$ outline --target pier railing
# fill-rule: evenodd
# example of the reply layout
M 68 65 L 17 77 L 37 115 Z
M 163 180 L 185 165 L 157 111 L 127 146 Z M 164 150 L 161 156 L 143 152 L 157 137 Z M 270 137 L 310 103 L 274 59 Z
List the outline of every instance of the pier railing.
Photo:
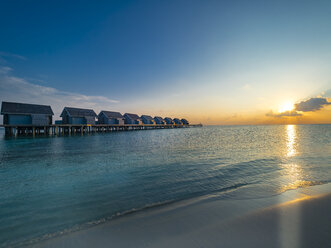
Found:
M 27 125 L 0 125 L 0 127 L 5 127 L 5 134 L 9 136 L 26 135 L 41 135 L 39 134 L 48 135 L 59 135 L 81 133 L 111 132 L 120 131 L 146 130 L 153 129 L 163 129 L 178 128 L 201 127 L 202 124 L 165 124 L 97 124 L 93 125 L 87 124 L 53 124 L 45 126 Z

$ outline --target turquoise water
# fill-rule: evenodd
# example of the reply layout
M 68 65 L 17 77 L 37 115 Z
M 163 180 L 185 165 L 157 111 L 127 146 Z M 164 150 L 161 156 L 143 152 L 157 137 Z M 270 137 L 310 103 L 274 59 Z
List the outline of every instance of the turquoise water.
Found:
M 276 125 L 274 126 L 213 126 L 198 128 L 136 131 L 60 137 L 31 137 L 5 138 L 2 129 L 0 135 L 0 246 L 17 245 L 26 244 L 63 233 L 85 228 L 106 221 L 110 221 L 113 217 L 150 207 L 212 194 L 219 194 L 225 199 L 261 198 L 281 193 L 296 188 L 331 182 L 331 125 Z

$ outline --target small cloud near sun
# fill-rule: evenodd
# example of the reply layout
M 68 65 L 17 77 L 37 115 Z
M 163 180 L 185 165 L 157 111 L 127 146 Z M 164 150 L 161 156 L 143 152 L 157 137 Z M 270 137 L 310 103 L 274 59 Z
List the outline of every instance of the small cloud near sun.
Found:
M 279 113 L 274 113 L 273 111 L 269 111 L 266 115 L 266 116 L 273 117 L 289 117 L 302 116 L 304 111 L 305 112 L 312 112 L 320 110 L 324 107 L 328 105 L 331 105 L 331 100 L 326 97 L 314 97 L 307 100 L 294 104 L 291 102 L 286 102 L 279 107 L 278 112 Z
M 275 113 L 271 111 L 267 113 L 266 116 L 273 117 L 287 117 L 302 116 L 302 114 L 297 112 L 298 111 L 286 111 L 279 113 Z

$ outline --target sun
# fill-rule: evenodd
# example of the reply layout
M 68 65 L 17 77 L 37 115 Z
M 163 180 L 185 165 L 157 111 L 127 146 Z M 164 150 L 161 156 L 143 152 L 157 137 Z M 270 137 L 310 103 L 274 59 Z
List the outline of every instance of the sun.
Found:
M 278 110 L 280 113 L 288 111 L 290 111 L 294 110 L 294 104 L 291 102 L 285 102 L 283 105 L 282 104 Z

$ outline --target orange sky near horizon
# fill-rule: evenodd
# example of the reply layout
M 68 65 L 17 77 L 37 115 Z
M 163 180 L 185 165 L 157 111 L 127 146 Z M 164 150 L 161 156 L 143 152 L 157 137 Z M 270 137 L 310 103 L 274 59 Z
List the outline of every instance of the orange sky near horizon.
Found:
M 188 119 L 191 120 L 191 123 L 201 123 L 207 125 L 249 125 L 272 124 L 331 124 L 331 107 L 315 112 L 305 113 L 301 116 L 279 117 L 269 117 L 264 114 L 266 113 L 249 113 L 235 114 L 227 116 L 220 116 L 205 115 L 206 118 L 201 118 L 201 116 L 189 116 Z
M 248 125 L 271 124 L 331 124 L 331 104 L 323 107 L 319 110 L 306 112 L 298 111 L 301 116 L 283 116 L 279 117 L 275 116 L 266 116 L 271 110 L 276 115 L 281 113 L 276 110 L 267 109 L 269 108 L 254 110 L 256 109 L 248 109 L 238 110 L 234 112 L 224 109 L 215 107 L 211 108 L 203 108 L 203 107 L 192 109 L 194 110 L 188 108 L 184 110 L 178 109 L 175 111 L 169 111 L 171 116 L 180 116 L 182 112 L 187 113 L 183 116 L 191 121 L 191 123 L 201 123 L 207 125 Z M 161 115 L 168 111 L 163 111 L 159 113 Z M 331 103 L 330 99 L 327 100 Z

